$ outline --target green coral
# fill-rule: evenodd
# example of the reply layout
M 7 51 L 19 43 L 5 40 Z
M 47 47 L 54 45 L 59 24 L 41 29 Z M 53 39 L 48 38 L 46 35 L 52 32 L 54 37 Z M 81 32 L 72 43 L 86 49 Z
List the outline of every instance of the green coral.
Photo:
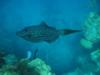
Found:
M 20 75 L 39 75 L 41 74 L 37 71 L 36 71 L 35 67 L 32 67 L 28 66 L 28 64 L 30 61 L 26 59 L 23 59 L 18 63 L 17 68 Z
M 94 43 L 95 43 L 100 40 L 100 15 L 99 14 L 95 12 L 91 12 L 88 17 L 86 21 L 85 20 L 84 29 L 84 37 L 81 41 L 81 45 L 85 47 L 86 48 L 92 48 Z
M 84 46 L 86 48 L 92 48 L 93 44 L 92 42 L 85 39 L 81 39 L 81 41 L 80 41 L 82 46 Z
M 0 69 L 0 75 L 19 75 L 19 74 L 16 70 L 14 66 L 8 65 L 4 65 L 6 66 L 2 66 L 4 67 Z
M 3 68 L 0 69 L 0 75 L 54 75 L 56 74 L 52 73 L 50 66 L 49 66 L 42 60 L 38 58 L 37 58 L 33 60 L 25 59 L 18 60 L 20 61 L 18 63 L 14 65 L 8 64 L 4 65 Z
M 35 68 L 40 74 L 41 75 L 53 75 L 55 74 L 51 72 L 51 70 L 50 66 L 49 66 L 42 60 L 38 58 L 28 63 L 28 66 L 32 67 L 36 67 Z
M 91 59 L 96 62 L 100 69 L 100 49 L 98 49 L 94 51 L 91 53 Z

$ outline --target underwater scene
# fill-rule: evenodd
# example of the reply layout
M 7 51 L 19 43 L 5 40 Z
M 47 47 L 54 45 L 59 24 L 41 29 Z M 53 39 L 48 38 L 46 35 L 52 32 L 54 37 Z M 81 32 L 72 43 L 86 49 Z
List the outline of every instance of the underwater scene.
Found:
M 100 75 L 100 0 L 0 0 L 0 75 Z

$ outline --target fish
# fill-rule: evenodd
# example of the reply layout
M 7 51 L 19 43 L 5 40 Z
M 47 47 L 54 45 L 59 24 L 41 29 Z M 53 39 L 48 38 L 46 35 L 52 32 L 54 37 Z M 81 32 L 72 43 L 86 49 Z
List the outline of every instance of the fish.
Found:
M 55 41 L 60 37 L 58 36 L 68 35 L 73 33 L 80 32 L 80 30 L 66 29 L 57 29 L 54 27 L 50 26 L 45 22 L 44 21 L 42 22 L 37 25 L 33 25 L 25 27 L 22 29 L 16 32 L 16 35 L 24 39 L 25 40 L 29 41 L 30 42 L 36 43 L 43 42 L 43 41 L 46 42 L 51 43 Z
M 28 50 L 27 53 L 26 59 L 36 59 L 38 55 L 38 49 L 35 49 L 33 53 L 31 50 Z
M 30 59 L 32 57 L 32 53 L 29 49 L 27 52 L 27 55 L 26 59 Z

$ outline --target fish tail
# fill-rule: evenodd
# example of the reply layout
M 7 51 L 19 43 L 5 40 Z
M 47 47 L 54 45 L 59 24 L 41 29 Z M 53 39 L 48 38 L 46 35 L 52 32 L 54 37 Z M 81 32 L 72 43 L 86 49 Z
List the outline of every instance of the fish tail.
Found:
M 60 34 L 63 35 L 67 35 L 72 34 L 77 32 L 81 32 L 81 30 L 74 30 L 68 29 L 64 29 L 60 31 Z

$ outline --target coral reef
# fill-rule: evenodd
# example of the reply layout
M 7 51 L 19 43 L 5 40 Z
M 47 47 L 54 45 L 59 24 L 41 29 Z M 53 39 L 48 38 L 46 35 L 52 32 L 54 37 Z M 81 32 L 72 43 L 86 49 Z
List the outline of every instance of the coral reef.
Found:
M 79 56 L 78 61 L 77 59 L 78 63 L 77 61 L 78 64 L 77 67 L 74 71 L 63 74 L 64 75 L 100 75 L 100 49 L 96 49 L 98 50 L 95 50 L 89 54 L 87 55 L 89 56 L 84 55 L 86 56 Z
M 31 56 L 31 60 L 30 58 L 19 58 L 14 54 L 6 54 L 5 51 L 0 49 L 0 75 L 55 75 L 55 73 L 53 73 L 50 66 L 45 63 L 42 59 L 38 58 L 37 59 L 37 54 L 38 50 L 35 50 L 34 55 L 35 56 Z
M 14 67 L 16 66 L 6 65 L 4 66 L 0 69 L 0 75 L 19 75 L 19 73 L 18 73 L 16 68 Z
M 46 65 L 44 61 L 38 58 L 28 63 L 28 66 L 33 67 L 37 70 L 35 71 L 37 71 L 41 74 L 39 75 L 55 75 L 50 71 L 52 71 L 50 67 L 51 66 Z
M 77 67 L 80 69 L 85 73 L 87 73 L 96 72 L 97 68 L 97 66 L 95 62 L 91 60 L 91 58 L 90 57 L 85 55 L 86 56 L 79 56 L 78 60 L 77 61 L 77 65 L 78 63 Z
M 14 63 L 14 65 L 18 62 L 18 58 L 13 54 L 9 54 L 4 57 L 5 63 L 9 65 L 13 65 Z
M 95 62 L 97 62 L 95 63 L 99 66 L 97 67 L 100 67 L 100 49 L 98 49 L 94 51 L 91 53 L 91 59 Z
M 95 43 L 100 40 L 100 17 L 99 13 L 93 12 L 91 12 L 88 17 L 86 21 L 85 20 L 84 29 L 84 38 L 81 39 L 81 45 L 86 48 L 92 48 L 94 43 Z
M 2 66 L 4 67 L 0 68 L 0 75 L 55 75 L 55 73 L 53 73 L 50 67 L 50 66 L 47 65 L 44 61 L 39 58 L 33 59 L 34 60 L 24 59 L 20 59 L 15 65 L 11 64 L 15 62 L 11 60 L 12 56 L 10 58 L 10 54 L 9 57 L 8 56 L 7 61 L 10 60 L 10 63 L 8 62 L 9 63 Z
M 17 67 L 18 70 L 19 68 L 19 72 L 21 73 L 21 75 L 25 74 L 23 75 L 54 75 L 56 74 L 52 73 L 52 71 L 50 67 L 51 66 L 46 65 L 44 61 L 38 58 L 35 59 L 31 61 L 30 61 L 26 59 L 21 60 Z

